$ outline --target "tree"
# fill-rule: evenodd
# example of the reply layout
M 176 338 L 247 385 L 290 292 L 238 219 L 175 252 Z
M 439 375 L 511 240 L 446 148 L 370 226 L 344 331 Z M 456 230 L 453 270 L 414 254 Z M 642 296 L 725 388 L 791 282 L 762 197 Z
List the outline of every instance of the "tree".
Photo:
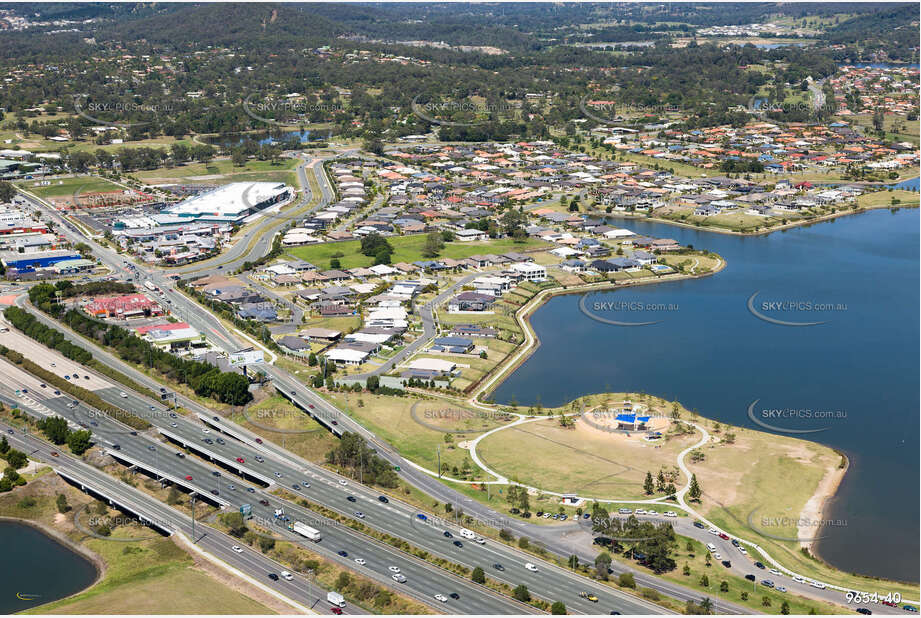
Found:
M 11 449 L 6 458 L 10 466 L 15 469 L 19 469 L 27 465 L 28 461 L 26 454 L 15 449 Z
M 431 258 L 437 257 L 440 252 L 444 247 L 444 242 L 441 236 L 438 232 L 434 231 L 427 235 L 422 251 L 422 257 Z
M 340 571 L 336 583 L 336 588 L 341 591 L 349 586 L 351 582 L 351 578 L 350 574 L 346 571 Z
M 484 572 L 483 568 L 478 566 L 474 568 L 471 577 L 472 581 L 479 584 L 485 584 L 486 582 L 485 572 Z
M 782 604 L 780 612 L 783 615 L 789 615 L 790 613 L 790 608 L 789 603 L 785 600 Z
M 712 602 L 709 598 L 705 598 L 700 602 L 700 607 L 704 614 L 708 614 L 712 613 L 713 606 Z
M 79 430 L 70 432 L 67 438 L 67 443 L 73 454 L 80 456 L 88 450 L 91 444 L 91 432 L 88 430 Z
M 228 533 L 232 536 L 240 538 L 247 532 L 247 527 L 243 515 L 238 511 L 225 513 L 221 517 L 222 523 L 228 527 Z
M 725 593 L 729 591 L 729 586 L 727 581 L 723 580 L 720 584 L 720 592 L 721 592 Z
M 0 456 L 5 456 L 10 450 L 10 446 L 5 435 L 0 438 Z
M 578 556 L 573 554 L 568 557 L 567 563 L 570 569 L 576 569 L 579 565 L 579 560 Z
M 696 474 L 692 474 L 688 494 L 692 501 L 700 502 L 700 500 L 702 493 L 701 489 L 696 478 Z
M 621 573 L 618 579 L 618 583 L 621 587 L 625 587 L 635 589 L 636 587 L 636 583 L 633 574 L 629 572 Z
M 561 601 L 555 601 L 551 606 L 551 615 L 567 615 L 566 605 Z
M 6 181 L 0 181 L 0 203 L 10 202 L 16 194 L 16 190 L 14 186 L 10 182 Z
M 263 553 L 267 552 L 271 550 L 275 547 L 275 541 L 273 538 L 262 536 L 260 536 L 258 541 L 260 548 Z
M 596 557 L 594 563 L 596 574 L 601 580 L 606 580 L 608 576 L 608 572 L 612 560 L 610 555 L 606 552 L 602 551 Z
M 523 584 L 519 584 L 514 590 L 513 593 L 513 597 L 517 600 L 525 603 L 530 601 L 531 597 L 527 587 Z
M 70 509 L 66 496 L 62 493 L 58 493 L 56 500 L 56 505 L 59 513 L 67 513 Z
M 646 495 L 652 495 L 654 492 L 654 481 L 651 472 L 647 472 L 647 474 L 644 483 L 644 491 Z
M 38 426 L 53 444 L 60 445 L 65 443 L 70 432 L 66 419 L 62 417 L 46 417 L 39 422 Z

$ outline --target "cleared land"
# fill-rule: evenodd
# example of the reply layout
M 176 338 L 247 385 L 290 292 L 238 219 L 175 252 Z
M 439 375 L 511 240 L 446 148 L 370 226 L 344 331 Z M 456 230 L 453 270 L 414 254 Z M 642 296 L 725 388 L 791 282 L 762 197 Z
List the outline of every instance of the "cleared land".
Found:
M 649 499 L 643 490 L 643 482 L 648 471 L 655 476 L 660 469 L 673 470 L 678 453 L 699 439 L 699 434 L 693 434 L 669 437 L 660 444 L 647 443 L 637 434 L 630 437 L 598 431 L 581 422 L 566 428 L 562 427 L 557 419 L 547 419 L 517 426 L 491 435 L 479 442 L 478 453 L 487 465 L 511 479 L 545 490 L 600 498 Z M 687 480 L 679 476 L 675 484 L 680 487 Z
M 360 241 L 352 241 L 314 244 L 289 249 L 287 253 L 316 265 L 320 269 L 330 268 L 330 261 L 335 254 L 343 254 L 338 258 L 342 268 L 368 267 L 374 264 L 374 257 L 360 254 Z M 543 241 L 528 239 L 520 243 L 507 238 L 486 241 L 466 242 L 448 242 L 439 254 L 440 258 L 462 259 L 478 254 L 516 252 L 538 248 L 551 248 Z M 391 258 L 392 263 L 407 262 L 438 258 L 424 258 L 422 252 L 426 239 L 426 235 L 388 237 L 387 240 L 395 250 Z
M 155 169 L 135 172 L 131 175 L 149 184 L 195 183 L 222 184 L 241 181 L 284 182 L 293 186 L 298 186 L 293 170 L 302 161 L 292 158 L 282 159 L 275 163 L 268 161 L 248 160 L 243 167 L 235 167 L 230 159 L 217 159 L 204 163 L 193 163 L 169 168 L 163 167 Z
M 81 194 L 101 192 L 124 191 L 123 187 L 102 178 L 91 176 L 80 176 L 65 178 L 51 178 L 43 180 L 27 180 L 15 184 L 20 187 L 42 198 L 73 196 L 77 191 Z M 43 182 L 51 182 L 47 185 L 42 185 Z

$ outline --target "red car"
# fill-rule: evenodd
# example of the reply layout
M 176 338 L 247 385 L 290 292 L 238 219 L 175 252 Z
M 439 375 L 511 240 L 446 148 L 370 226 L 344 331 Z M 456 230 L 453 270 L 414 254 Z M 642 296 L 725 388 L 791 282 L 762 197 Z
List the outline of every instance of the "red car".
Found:
M 332 606 L 334 607 L 331 607 L 331 612 L 336 615 L 342 615 L 342 613 L 343 613 L 341 608 L 336 606 Z
M 724 533 L 720 533 L 718 537 L 724 540 L 729 540 L 729 536 Z
M 242 464 L 245 463 L 245 462 L 244 458 L 240 457 L 237 457 L 236 460 L 237 462 Z
M 310 409 L 314 409 L 314 405 L 312 404 L 308 404 L 308 406 Z
M 190 475 L 186 475 L 185 478 L 185 480 L 189 481 L 193 480 L 192 476 Z
M 259 444 L 261 444 L 263 443 L 261 439 L 259 438 L 255 438 L 255 442 Z

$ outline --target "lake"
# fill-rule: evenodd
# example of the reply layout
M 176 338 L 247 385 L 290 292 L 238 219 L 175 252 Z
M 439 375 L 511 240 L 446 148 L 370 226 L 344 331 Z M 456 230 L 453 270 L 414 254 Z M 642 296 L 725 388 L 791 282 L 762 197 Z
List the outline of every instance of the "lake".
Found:
M 95 565 L 86 558 L 31 526 L 12 521 L 0 521 L 0 545 L 5 565 L 0 582 L 0 614 L 12 614 L 74 594 L 88 587 L 96 580 L 97 572 Z
M 542 343 L 534 354 L 493 393 L 495 401 L 558 406 L 584 394 L 607 391 L 645 392 L 677 401 L 711 419 L 757 429 L 747 414 L 749 405 L 759 399 L 758 408 L 842 411 L 847 415 L 810 425 L 801 420 L 784 428 L 826 428 L 807 437 L 844 451 L 853 464 L 825 516 L 848 521 L 846 526 L 828 528 L 817 549 L 823 558 L 841 569 L 918 582 L 919 286 L 919 210 L 905 209 L 896 211 L 878 210 L 758 237 L 732 236 L 638 220 L 616 220 L 612 225 L 717 252 L 727 259 L 726 269 L 712 277 L 590 294 L 584 303 L 592 315 L 623 322 L 658 322 L 647 326 L 617 326 L 590 319 L 579 310 L 581 295 L 556 296 L 534 314 L 531 321 Z M 756 317 L 747 305 L 755 292 L 754 308 L 767 318 L 787 322 L 825 322 L 815 326 L 784 326 Z

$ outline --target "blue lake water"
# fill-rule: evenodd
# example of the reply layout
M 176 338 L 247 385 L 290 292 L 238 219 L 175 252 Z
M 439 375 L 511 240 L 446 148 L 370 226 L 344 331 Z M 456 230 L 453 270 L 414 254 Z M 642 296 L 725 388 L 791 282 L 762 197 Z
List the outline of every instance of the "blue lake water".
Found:
M 496 401 L 558 406 L 584 394 L 607 391 L 645 392 L 675 400 L 705 416 L 736 425 L 758 428 L 748 417 L 749 404 L 759 399 L 758 409 L 810 409 L 838 416 L 824 421 L 789 420 L 776 423 L 790 429 L 827 429 L 804 436 L 846 452 L 852 465 L 825 516 L 846 521 L 847 525 L 827 529 L 817 549 L 825 560 L 845 570 L 918 582 L 919 460 L 919 213 L 916 208 L 895 211 L 879 210 L 759 237 L 731 236 L 643 221 L 619 220 L 613 225 L 715 251 L 727 259 L 727 267 L 713 277 L 589 294 L 584 305 L 593 315 L 624 322 L 658 321 L 648 326 L 616 326 L 590 319 L 579 309 L 581 295 L 556 296 L 534 314 L 531 321 L 542 343 L 535 353 L 493 393 Z M 748 309 L 748 299 L 757 292 L 753 307 L 768 318 L 790 322 L 825 321 L 818 326 L 787 327 L 756 318 Z M 600 304 L 630 302 L 620 306 Z

